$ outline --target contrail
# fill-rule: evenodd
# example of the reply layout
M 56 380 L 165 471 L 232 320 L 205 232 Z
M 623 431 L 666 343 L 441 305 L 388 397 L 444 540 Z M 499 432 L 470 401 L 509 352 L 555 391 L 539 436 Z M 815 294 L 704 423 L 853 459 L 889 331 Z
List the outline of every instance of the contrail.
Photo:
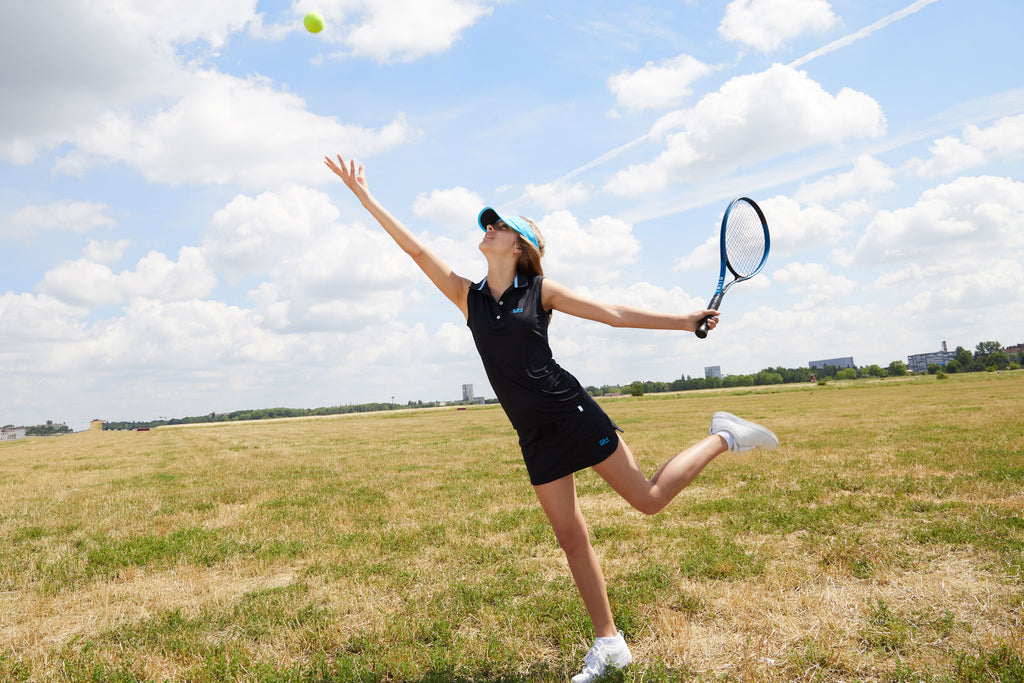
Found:
M 938 0 L 918 0 L 907 7 L 889 15 L 874 23 L 856 32 L 843 37 L 811 52 L 787 65 L 792 68 L 796 68 L 820 56 L 827 54 L 868 36 L 876 31 L 889 25 L 905 17 L 915 13 Z
M 917 0 L 910 5 L 903 9 L 889 15 L 860 30 L 836 40 L 803 56 L 787 65 L 792 68 L 799 67 L 816 58 L 839 49 L 868 36 L 878 30 L 919 11 L 938 0 Z M 623 152 L 649 139 L 651 134 L 647 133 L 608 152 L 552 181 L 546 184 L 553 184 L 566 181 L 590 169 L 600 165 L 614 158 Z M 504 207 L 522 202 L 528 196 L 524 194 L 519 197 L 502 205 Z

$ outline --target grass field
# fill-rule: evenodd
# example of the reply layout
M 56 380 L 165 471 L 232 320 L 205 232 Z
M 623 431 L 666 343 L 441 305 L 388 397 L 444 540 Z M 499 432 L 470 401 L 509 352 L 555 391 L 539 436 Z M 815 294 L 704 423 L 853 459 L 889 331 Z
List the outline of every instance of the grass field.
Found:
M 562 555 L 527 480 L 512 430 L 500 408 L 446 409 L 34 438 L 0 446 L 0 681 L 502 681 L 563 680 L 578 670 L 593 635 Z M 613 611 L 633 650 L 635 663 L 612 680 L 919 681 L 1024 681 L 1024 371 L 929 377 L 612 399 L 604 403 L 648 474 L 680 448 L 704 436 L 712 411 L 725 409 L 772 426 L 783 444 L 777 452 L 722 456 L 660 516 L 646 517 L 630 508 L 590 471 L 577 475 L 581 503 L 608 581 Z

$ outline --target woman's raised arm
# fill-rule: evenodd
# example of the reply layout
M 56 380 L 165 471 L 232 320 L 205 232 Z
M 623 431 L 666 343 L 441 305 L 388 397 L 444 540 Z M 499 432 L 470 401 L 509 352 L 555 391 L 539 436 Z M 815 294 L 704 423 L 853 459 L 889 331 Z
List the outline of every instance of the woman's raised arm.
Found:
M 347 162 L 338 154 L 337 163 L 329 157 L 325 157 L 325 163 L 330 170 L 340 177 L 361 203 L 393 239 L 399 247 L 409 255 L 439 290 L 461 310 L 464 316 L 468 317 L 467 296 L 471 281 L 454 273 L 444 261 L 429 249 L 400 222 L 389 213 L 370 193 L 365 176 L 364 166 L 360 164 L 357 171 L 354 159 Z

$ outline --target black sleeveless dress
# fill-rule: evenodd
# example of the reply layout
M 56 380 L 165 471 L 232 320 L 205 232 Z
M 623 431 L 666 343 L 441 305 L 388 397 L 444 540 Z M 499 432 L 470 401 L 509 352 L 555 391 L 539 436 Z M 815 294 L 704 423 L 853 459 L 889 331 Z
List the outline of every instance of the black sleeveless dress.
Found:
M 618 445 L 617 427 L 574 377 L 554 361 L 548 340 L 550 312 L 543 309 L 541 293 L 543 277 L 519 273 L 510 288 L 496 301 L 488 288 L 486 279 L 471 286 L 468 296 L 468 324 L 491 386 L 519 437 L 519 441 L 532 485 L 544 484 L 602 462 L 615 451 Z

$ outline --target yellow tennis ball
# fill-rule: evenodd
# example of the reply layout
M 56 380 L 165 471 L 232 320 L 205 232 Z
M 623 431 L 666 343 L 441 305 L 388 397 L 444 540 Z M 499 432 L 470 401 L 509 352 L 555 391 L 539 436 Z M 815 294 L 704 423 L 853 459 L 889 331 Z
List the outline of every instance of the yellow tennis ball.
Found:
M 324 19 L 320 14 L 313 12 L 305 14 L 303 21 L 304 26 L 310 33 L 319 33 L 324 27 Z

